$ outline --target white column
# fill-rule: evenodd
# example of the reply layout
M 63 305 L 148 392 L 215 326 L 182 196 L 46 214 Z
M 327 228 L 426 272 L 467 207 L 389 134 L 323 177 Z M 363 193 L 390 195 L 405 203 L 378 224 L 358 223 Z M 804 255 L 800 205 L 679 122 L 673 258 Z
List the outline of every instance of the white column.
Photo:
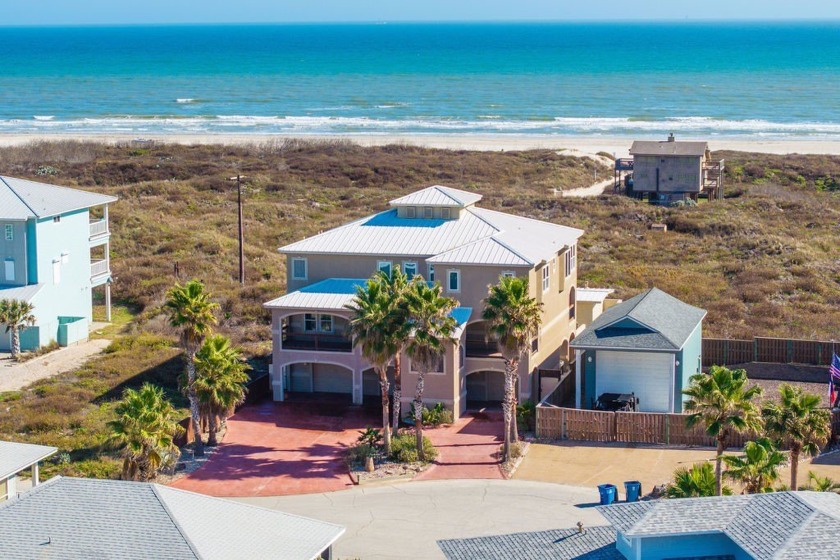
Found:
M 582 351 L 575 349 L 575 379 L 576 383 L 575 390 L 575 406 L 578 410 L 581 408 L 582 392 L 582 379 L 581 371 Z
M 40 484 L 39 475 L 39 463 L 32 464 L 31 471 L 32 487 L 38 486 Z
M 109 280 L 105 285 L 105 294 L 106 316 L 106 321 L 111 323 L 112 318 L 111 291 L 110 284 Z
M 670 380 L 669 403 L 669 412 L 674 414 L 675 398 L 675 378 L 676 364 L 675 366 L 676 355 L 672 355 L 672 359 L 670 361 Z

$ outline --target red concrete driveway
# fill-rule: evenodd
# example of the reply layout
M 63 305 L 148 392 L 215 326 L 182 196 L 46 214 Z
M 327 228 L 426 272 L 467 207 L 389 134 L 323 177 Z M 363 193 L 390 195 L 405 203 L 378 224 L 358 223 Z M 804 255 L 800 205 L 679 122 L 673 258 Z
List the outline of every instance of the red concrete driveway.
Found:
M 214 496 L 233 497 L 274 496 L 326 492 L 346 489 L 352 485 L 343 458 L 345 450 L 358 438 L 358 431 L 369 425 L 377 425 L 377 414 L 363 408 L 333 403 L 276 403 L 270 401 L 243 408 L 228 420 L 224 441 L 210 459 L 196 471 L 172 483 L 174 487 Z
M 503 420 L 501 412 L 477 413 L 467 414 L 451 426 L 435 429 L 428 429 L 424 431 L 438 450 L 439 454 L 434 464 L 413 480 L 468 479 L 500 479 L 504 478 L 499 465 L 498 455 L 503 433 Z

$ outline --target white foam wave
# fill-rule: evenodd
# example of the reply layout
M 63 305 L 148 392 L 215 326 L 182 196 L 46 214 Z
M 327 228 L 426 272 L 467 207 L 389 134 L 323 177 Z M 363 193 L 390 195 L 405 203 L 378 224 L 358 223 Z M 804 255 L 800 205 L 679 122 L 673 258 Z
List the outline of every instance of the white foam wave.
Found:
M 194 98 L 178 98 L 174 101 L 179 104 L 193 104 L 198 102 L 198 100 Z
M 33 119 L 37 121 L 50 121 L 52 120 L 56 117 L 51 115 L 43 116 L 39 115 L 35 115 L 34 114 Z

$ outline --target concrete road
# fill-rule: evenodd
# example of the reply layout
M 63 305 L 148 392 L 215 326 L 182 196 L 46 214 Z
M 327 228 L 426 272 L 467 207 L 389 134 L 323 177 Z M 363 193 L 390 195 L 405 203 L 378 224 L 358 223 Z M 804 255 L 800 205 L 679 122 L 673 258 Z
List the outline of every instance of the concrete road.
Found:
M 445 558 L 435 542 L 440 539 L 459 538 L 573 527 L 579 520 L 589 526 L 607 524 L 595 509 L 578 505 L 591 505 L 599 498 L 596 489 L 518 480 L 439 480 L 363 486 L 349 490 L 329 493 L 278 497 L 234 498 L 239 501 L 345 525 L 347 530 L 334 549 L 338 558 L 360 558 L 365 560 Z

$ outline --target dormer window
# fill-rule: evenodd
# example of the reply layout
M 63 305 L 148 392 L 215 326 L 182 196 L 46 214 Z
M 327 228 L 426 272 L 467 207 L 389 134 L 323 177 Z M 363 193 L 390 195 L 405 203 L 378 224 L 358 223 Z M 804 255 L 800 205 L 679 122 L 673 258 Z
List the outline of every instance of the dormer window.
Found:
M 434 209 L 431 207 L 424 207 L 424 218 L 427 219 L 433 219 L 434 217 Z
M 441 219 L 445 219 L 446 220 L 450 219 L 451 215 L 451 209 L 449 208 L 441 208 Z
M 407 206 L 409 207 L 405 207 L 405 217 L 411 219 L 416 218 L 416 208 L 412 206 Z

